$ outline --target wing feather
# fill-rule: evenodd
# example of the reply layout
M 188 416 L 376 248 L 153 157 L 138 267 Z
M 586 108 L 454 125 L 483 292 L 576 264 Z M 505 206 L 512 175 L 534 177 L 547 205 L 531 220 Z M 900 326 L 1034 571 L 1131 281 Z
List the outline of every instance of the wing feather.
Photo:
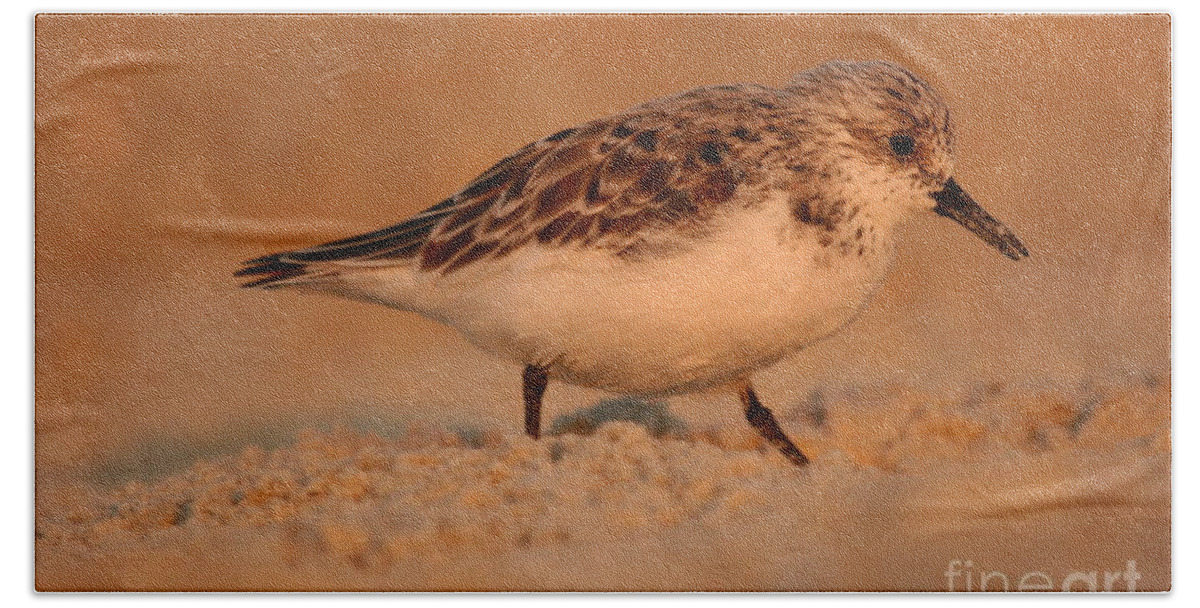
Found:
M 735 85 L 698 89 L 658 100 L 616 115 L 563 130 L 527 146 L 494 165 L 448 199 L 395 226 L 303 249 L 273 254 L 247 261 L 237 275 L 254 277 L 245 287 L 287 285 L 313 277 L 397 264 L 414 264 L 424 271 L 450 273 L 480 259 L 505 256 L 527 242 L 605 248 L 622 255 L 645 250 L 654 243 L 691 230 L 701 230 L 722 206 L 736 200 L 751 201 L 754 197 L 736 195 L 761 184 L 770 163 L 789 145 L 786 125 L 796 117 L 789 113 L 788 92 L 757 85 Z

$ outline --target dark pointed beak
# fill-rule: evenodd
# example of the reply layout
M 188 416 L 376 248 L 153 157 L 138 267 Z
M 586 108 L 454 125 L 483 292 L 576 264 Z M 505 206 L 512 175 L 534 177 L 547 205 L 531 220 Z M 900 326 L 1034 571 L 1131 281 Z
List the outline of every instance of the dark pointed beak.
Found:
M 960 224 L 1008 257 L 1014 260 L 1019 260 L 1029 255 L 1028 250 L 1008 227 L 995 219 L 977 203 L 951 178 L 945 184 L 942 190 L 930 195 L 936 202 L 933 212 L 952 219 Z

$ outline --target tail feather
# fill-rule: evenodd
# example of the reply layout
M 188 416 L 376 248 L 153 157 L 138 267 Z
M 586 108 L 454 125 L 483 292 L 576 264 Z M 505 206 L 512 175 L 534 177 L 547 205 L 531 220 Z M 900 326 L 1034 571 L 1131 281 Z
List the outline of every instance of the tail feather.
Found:
M 280 258 L 285 254 L 275 254 L 271 256 L 266 256 L 245 262 L 247 266 L 235 272 L 234 276 L 248 276 L 256 278 L 242 284 L 243 288 L 261 287 L 275 284 L 307 274 L 307 264 L 295 263 Z
M 270 288 L 306 282 L 310 279 L 337 274 L 352 268 L 374 268 L 402 263 L 416 256 L 435 227 L 458 209 L 458 201 L 452 197 L 399 224 L 371 232 L 303 249 L 271 254 L 243 262 L 243 268 L 235 272 L 234 276 L 255 278 L 240 285 L 245 288 L 263 287 Z

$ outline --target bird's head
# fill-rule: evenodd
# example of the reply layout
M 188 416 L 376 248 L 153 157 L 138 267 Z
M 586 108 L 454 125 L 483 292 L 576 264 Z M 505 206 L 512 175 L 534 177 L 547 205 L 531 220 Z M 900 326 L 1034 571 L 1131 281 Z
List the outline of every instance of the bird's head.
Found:
M 931 211 L 954 220 L 1011 259 L 1019 260 L 1029 252 L 1011 230 L 991 216 L 961 188 L 954 178 L 954 127 L 949 109 L 933 88 L 904 67 L 885 61 L 850 62 L 832 61 L 796 75 L 788 88 L 804 101 L 807 109 L 827 145 L 819 154 L 826 156 L 830 167 L 854 166 L 858 171 L 855 179 L 869 189 L 868 195 L 886 207 L 882 212 L 898 215 L 916 210 Z

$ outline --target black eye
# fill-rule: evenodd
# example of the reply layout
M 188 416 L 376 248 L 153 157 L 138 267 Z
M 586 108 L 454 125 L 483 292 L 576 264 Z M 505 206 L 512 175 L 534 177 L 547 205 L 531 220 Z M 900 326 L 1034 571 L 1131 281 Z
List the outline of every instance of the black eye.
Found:
M 909 155 L 914 151 L 915 145 L 915 141 L 911 135 L 894 135 L 889 138 L 889 145 L 896 156 L 901 157 L 905 157 Z

